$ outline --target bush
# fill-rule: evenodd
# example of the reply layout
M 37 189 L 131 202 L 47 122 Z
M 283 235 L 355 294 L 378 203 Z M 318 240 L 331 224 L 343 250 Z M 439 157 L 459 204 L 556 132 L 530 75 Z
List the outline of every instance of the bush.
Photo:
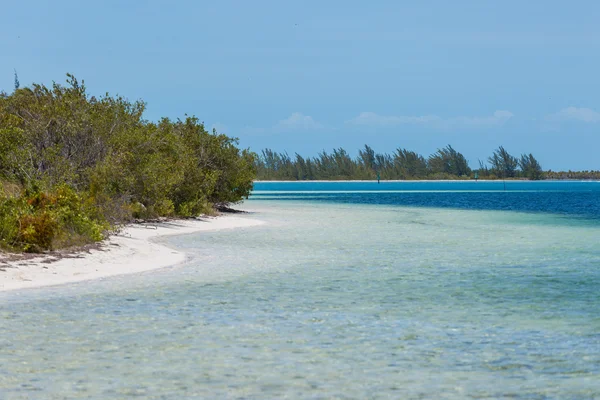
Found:
M 19 220 L 19 229 L 17 238 L 17 242 L 23 251 L 30 251 L 37 252 L 52 248 L 52 243 L 56 235 L 58 228 L 58 222 L 47 212 L 39 212 L 32 215 L 23 215 Z
M 177 210 L 177 215 L 184 218 L 188 218 L 204 214 L 209 215 L 215 214 L 215 211 L 211 204 L 205 199 L 197 199 L 199 200 L 190 201 L 180 204 Z
M 92 201 L 84 199 L 68 186 L 60 186 L 53 192 L 25 190 L 19 197 L 0 197 L 0 244 L 4 249 L 34 252 L 95 242 L 103 239 L 109 226 L 97 211 Z
M 135 218 L 188 217 L 211 212 L 214 204 L 225 204 L 239 202 L 250 194 L 255 173 L 253 153 L 237 148 L 237 140 L 216 132 L 209 133 L 195 116 L 173 121 L 165 118 L 156 123 L 143 119 L 145 103 L 106 95 L 99 98 L 87 95 L 84 83 L 69 74 L 66 87 L 56 83 L 49 87 L 37 84 L 16 90 L 9 95 L 0 91 L 0 183 L 0 246 L 14 250 L 35 251 L 87 243 L 102 239 L 107 231 Z

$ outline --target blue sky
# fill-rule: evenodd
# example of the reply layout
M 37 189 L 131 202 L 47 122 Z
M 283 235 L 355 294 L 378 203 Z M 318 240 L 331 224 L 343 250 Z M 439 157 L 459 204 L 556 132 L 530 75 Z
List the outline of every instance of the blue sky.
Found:
M 133 100 L 142 99 L 148 103 L 147 119 L 196 115 L 208 125 L 240 139 L 242 145 L 257 151 L 265 147 L 308 155 L 341 146 L 353 153 L 367 142 L 379 152 L 405 147 L 427 155 L 448 144 L 463 152 L 473 167 L 501 144 L 514 155 L 532 151 L 546 169 L 600 169 L 600 1 L 384 1 L 155 1 L 18 1 L 3 3 L 0 30 L 0 89 L 10 92 L 13 87 L 13 68 L 18 72 L 21 84 L 63 82 L 68 71 L 85 80 L 91 94 L 117 93 Z

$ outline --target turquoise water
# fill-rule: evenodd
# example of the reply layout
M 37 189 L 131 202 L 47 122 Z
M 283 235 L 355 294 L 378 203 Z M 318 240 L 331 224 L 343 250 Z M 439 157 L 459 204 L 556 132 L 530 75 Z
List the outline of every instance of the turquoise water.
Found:
M 438 182 L 414 188 L 388 187 L 379 192 L 363 183 L 313 187 L 263 183 L 243 208 L 268 224 L 259 227 L 169 238 L 167 242 L 190 253 L 190 263 L 149 273 L 44 289 L 0 293 L 0 399 L 94 398 L 238 398 L 242 399 L 285 398 L 395 399 L 412 398 L 600 398 L 600 219 L 598 215 L 600 184 L 586 182 L 502 188 L 473 189 L 460 182 L 440 188 Z

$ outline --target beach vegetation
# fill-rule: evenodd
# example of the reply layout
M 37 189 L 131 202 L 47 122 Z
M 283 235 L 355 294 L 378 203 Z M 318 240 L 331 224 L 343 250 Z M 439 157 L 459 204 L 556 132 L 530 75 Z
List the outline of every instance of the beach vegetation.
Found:
M 523 176 L 531 180 L 538 180 L 542 179 L 543 173 L 541 166 L 531 153 L 529 154 L 524 154 L 520 157 L 519 162 L 519 166 L 522 172 Z
M 324 150 L 315 157 L 305 158 L 296 153 L 294 158 L 289 157 L 287 153 L 279 153 L 271 149 L 265 149 L 255 158 L 255 165 L 258 179 L 263 180 L 374 180 L 378 178 L 386 180 L 445 180 L 474 179 L 476 171 L 479 178 L 490 179 L 497 179 L 502 177 L 502 171 L 498 171 L 494 165 L 489 166 L 479 159 L 479 170 L 472 170 L 465 156 L 450 145 L 439 149 L 428 157 L 421 155 L 414 151 L 399 147 L 392 153 L 379 153 L 366 144 L 363 149 L 359 150 L 356 157 L 352 157 L 344 148 L 335 148 L 331 154 Z M 514 170 L 513 178 L 525 177 L 520 170 Z M 541 167 L 536 160 L 537 166 L 541 172 Z
M 213 130 L 209 132 L 198 118 L 190 116 L 175 120 L 164 118 L 156 122 L 144 119 L 145 103 L 107 94 L 99 97 L 89 95 L 85 83 L 68 74 L 65 86 L 54 82 L 50 87 L 38 83 L 24 88 L 16 84 L 13 94 L 0 93 L 0 227 L 0 247 L 11 250 L 36 251 L 79 245 L 100 240 L 116 226 L 137 219 L 145 220 L 166 217 L 190 217 L 214 212 L 214 208 L 236 203 L 249 196 L 256 173 L 255 154 L 246 149 L 240 149 L 236 139 Z
M 517 169 L 519 165 L 519 160 L 515 157 L 510 154 L 505 150 L 503 146 L 500 146 L 488 159 L 488 161 L 491 166 L 492 173 L 493 173 L 497 176 L 504 178 L 513 178 L 517 176 Z
M 471 170 L 465 157 L 461 153 L 456 151 L 451 145 L 447 145 L 445 148 L 439 149 L 429 157 L 428 166 L 431 174 L 444 174 L 450 176 L 467 177 L 471 174 Z
M 265 149 L 253 159 L 258 180 L 375 180 L 379 178 L 385 180 L 415 180 L 516 179 L 539 180 L 544 179 L 563 180 L 567 179 L 600 180 L 600 171 L 544 171 L 540 163 L 531 153 L 522 155 L 518 158 L 512 155 L 501 145 L 485 161 L 478 158 L 478 168 L 472 170 L 465 156 L 450 145 L 439 149 L 427 158 L 413 151 L 403 148 L 398 148 L 392 153 L 379 153 L 366 144 L 363 148 L 358 150 L 357 156 L 353 157 L 344 148 L 336 148 L 330 153 L 324 150 L 315 157 L 304 157 L 297 153 L 291 158 L 287 152 L 277 152 L 271 149 Z
M 378 176 L 385 180 L 447 180 L 484 179 L 488 180 L 507 179 L 519 179 L 536 180 L 545 179 L 562 180 L 567 179 L 600 180 L 600 171 L 544 171 L 540 163 L 531 153 L 522 155 L 519 159 L 512 155 L 502 146 L 493 151 L 492 155 L 485 160 L 477 159 L 477 169 L 471 169 L 465 156 L 450 145 L 439 149 L 427 158 L 415 152 L 404 148 L 398 148 L 392 153 L 379 153 L 366 144 L 363 148 L 358 150 L 356 157 L 352 157 L 349 152 L 341 148 L 334 149 L 331 154 L 324 150 L 315 157 L 304 157 L 297 153 L 291 158 L 287 152 L 277 152 L 271 149 L 264 149 L 254 160 L 258 180 L 376 180 Z

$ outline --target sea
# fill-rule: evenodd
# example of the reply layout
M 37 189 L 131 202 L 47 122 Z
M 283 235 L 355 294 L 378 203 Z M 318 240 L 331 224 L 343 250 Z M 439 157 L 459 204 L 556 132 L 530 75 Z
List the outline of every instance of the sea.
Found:
M 242 215 L 267 222 L 261 226 L 164 238 L 162 242 L 189 254 L 187 263 L 145 273 L 53 287 L 0 293 L 0 399 L 500 399 L 600 399 L 600 182 L 546 181 L 380 182 L 257 182 L 250 199 L 235 207 L 248 212 Z

